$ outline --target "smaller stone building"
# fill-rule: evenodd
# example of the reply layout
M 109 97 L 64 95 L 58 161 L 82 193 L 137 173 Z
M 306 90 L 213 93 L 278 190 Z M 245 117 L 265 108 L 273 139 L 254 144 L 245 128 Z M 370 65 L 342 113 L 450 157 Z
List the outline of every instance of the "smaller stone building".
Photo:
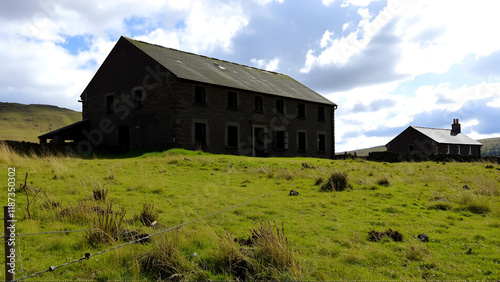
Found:
M 462 155 L 481 156 L 481 148 L 482 144 L 466 135 L 461 133 L 461 126 L 458 119 L 454 119 L 450 129 L 440 129 L 412 126 L 410 126 L 392 140 L 386 145 L 387 151 L 406 153 L 419 152 L 427 154 L 453 154 Z

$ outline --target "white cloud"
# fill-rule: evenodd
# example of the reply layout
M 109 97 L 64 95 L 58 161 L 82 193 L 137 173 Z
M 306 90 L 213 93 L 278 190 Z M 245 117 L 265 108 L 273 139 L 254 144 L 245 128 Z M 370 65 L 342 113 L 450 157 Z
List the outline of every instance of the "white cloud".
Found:
M 240 30 L 248 24 L 248 17 L 240 6 L 220 3 L 216 4 L 204 1 L 192 1 L 192 4 L 187 4 L 175 6 L 179 13 L 185 14 L 184 23 L 185 27 L 181 29 L 172 29 L 158 28 L 147 34 L 134 37 L 137 39 L 169 47 L 197 53 L 211 52 L 213 50 L 219 48 L 226 52 L 232 52 L 232 39 Z
M 320 42 L 320 47 L 323 48 L 327 46 L 332 40 L 331 38 L 334 34 L 334 32 L 330 32 L 329 30 L 326 30 Z
M 470 54 L 477 56 L 488 55 L 495 51 L 500 49 L 500 38 L 483 31 L 487 28 L 500 25 L 500 18 L 495 15 L 500 7 L 500 2 L 490 1 L 478 1 L 473 3 L 457 1 L 453 2 L 441 1 L 419 1 L 413 3 L 402 12 L 402 18 L 398 25 L 397 35 L 402 39 L 401 49 L 402 53 L 402 59 L 398 67 L 398 71 L 404 73 L 411 73 L 415 75 L 431 72 L 436 73 L 444 73 L 454 64 L 461 61 Z
M 251 64 L 252 64 L 258 68 L 264 69 L 270 71 L 274 71 L 278 70 L 278 67 L 280 60 L 279 58 L 275 58 L 270 60 L 260 59 L 253 58 L 250 60 Z
M 370 3 L 378 1 L 379 0 L 345 0 L 342 4 L 341 6 L 344 7 L 346 7 L 350 5 L 355 6 L 365 7 L 370 5 Z
M 138 39 L 170 47 L 201 53 L 218 49 L 224 52 L 231 52 L 233 45 L 232 40 L 237 33 L 248 24 L 249 17 L 238 2 L 201 1 L 197 0 L 176 1 L 172 0 L 167 1 L 143 0 L 140 5 L 132 1 L 105 1 L 90 0 L 85 2 L 67 1 L 33 1 L 11 6 L 10 13 L 16 12 L 20 16 L 12 17 L 4 10 L 0 11 L 0 49 L 3 55 L 0 82 L 0 101 L 11 101 L 56 104 L 78 110 L 82 107 L 77 102 L 79 96 L 97 69 L 109 53 L 119 35 L 126 35 L 133 31 L 143 35 L 132 36 Z M 77 35 L 89 38 L 88 46 L 79 46 L 71 53 L 65 48 L 69 38 Z M 265 67 L 277 70 L 279 60 L 271 60 Z M 185 28 L 178 29 L 173 27 L 179 22 L 184 22 Z M 133 20 L 134 25 L 126 23 Z
M 335 0 L 322 0 L 322 4 L 325 6 L 328 6 L 335 2 Z
M 266 5 L 274 1 L 275 1 L 280 4 L 284 2 L 284 0 L 254 0 L 257 4 L 262 5 Z
M 487 103 L 487 106 L 495 108 L 500 108 L 500 98 L 498 98 L 492 101 Z
M 359 22 L 357 30 L 353 31 L 346 36 L 345 36 L 331 40 L 332 33 L 331 35 L 327 30 L 323 35 L 319 47 L 323 49 L 319 55 L 315 55 L 314 49 L 310 49 L 306 55 L 306 61 L 303 68 L 299 71 L 303 73 L 308 73 L 312 68 L 319 67 L 324 67 L 330 65 L 342 66 L 347 64 L 353 56 L 360 53 L 370 42 L 373 36 L 377 34 L 386 24 L 400 12 L 399 8 L 393 5 L 388 6 L 371 21 L 369 20 L 374 17 L 369 13 L 368 9 L 358 9 L 358 13 L 362 16 L 362 20 Z
M 349 27 L 350 23 L 345 23 L 344 25 L 343 23 L 342 30 L 344 31 Z
M 11 52 L 9 43 L 0 42 L 0 52 L 9 54 L 3 61 L 4 66 L 0 71 L 0 100 L 14 102 L 56 104 L 65 106 L 81 111 L 81 105 L 77 103 L 78 98 L 95 71 L 97 64 L 87 65 L 90 60 L 99 64 L 103 61 L 105 56 L 109 53 L 114 42 L 109 42 L 102 40 L 97 40 L 91 49 L 76 55 L 69 54 L 67 50 L 50 42 L 39 42 L 29 41 L 19 42 L 18 51 Z
M 370 13 L 368 8 L 359 8 L 361 9 L 357 9 L 359 10 L 357 11 L 360 16 L 364 19 L 369 19 L 373 16 Z

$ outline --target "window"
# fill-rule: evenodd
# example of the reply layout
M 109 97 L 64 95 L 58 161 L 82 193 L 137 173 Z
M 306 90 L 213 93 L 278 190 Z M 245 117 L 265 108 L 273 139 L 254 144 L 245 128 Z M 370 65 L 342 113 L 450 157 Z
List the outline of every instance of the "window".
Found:
M 461 154 L 461 150 L 460 145 L 457 145 L 457 154 L 460 155 Z
M 206 146 L 207 142 L 206 125 L 205 123 L 195 123 L 195 140 L 194 140 L 196 144 L 202 146 Z
M 274 132 L 274 148 L 277 150 L 284 150 L 288 149 L 288 136 L 286 132 L 282 130 L 279 130 Z
M 446 154 L 450 154 L 450 145 L 446 145 Z
M 142 90 L 135 90 L 134 92 L 134 96 L 133 98 L 135 107 L 138 108 L 142 108 L 143 104 L 142 106 L 143 93 Z
M 298 132 L 298 150 L 301 151 L 306 151 L 306 133 L 304 132 Z
M 412 152 L 413 150 L 414 152 L 414 144 L 409 144 L 408 147 L 408 151 Z
M 301 103 L 299 103 L 298 106 L 298 117 L 301 118 L 305 118 L 306 114 L 305 116 L 305 104 Z
M 228 126 L 227 129 L 227 146 L 231 148 L 238 148 L 238 127 L 236 126 Z
M 318 106 L 318 120 L 321 121 L 325 121 L 325 111 L 324 107 L 320 106 Z
M 276 113 L 279 114 L 284 114 L 284 101 L 282 100 L 276 100 Z
M 195 103 L 198 104 L 206 104 L 206 100 L 205 87 L 197 86 L 195 86 Z
M 318 134 L 318 151 L 321 152 L 325 152 L 326 150 L 326 138 L 325 134 Z
M 114 99 L 113 95 L 110 95 L 106 97 L 106 113 L 112 113 L 114 112 L 113 107 Z
M 263 112 L 263 104 L 262 97 L 258 96 L 257 96 L 255 98 L 255 111 L 258 112 Z
M 468 146 L 468 154 L 471 155 L 472 155 L 472 146 Z
M 237 107 L 237 93 L 235 92 L 228 92 L 228 108 L 236 109 Z

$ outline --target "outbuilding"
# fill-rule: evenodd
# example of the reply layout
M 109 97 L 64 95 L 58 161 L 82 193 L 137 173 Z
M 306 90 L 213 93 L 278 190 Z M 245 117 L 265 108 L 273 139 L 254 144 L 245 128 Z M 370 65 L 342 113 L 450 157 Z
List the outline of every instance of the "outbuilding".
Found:
M 386 145 L 387 151 L 406 153 L 420 152 L 427 154 L 451 154 L 477 156 L 481 156 L 481 143 L 469 137 L 461 132 L 461 126 L 458 119 L 454 119 L 450 129 L 441 129 L 421 127 L 414 126 L 410 126 L 392 140 Z

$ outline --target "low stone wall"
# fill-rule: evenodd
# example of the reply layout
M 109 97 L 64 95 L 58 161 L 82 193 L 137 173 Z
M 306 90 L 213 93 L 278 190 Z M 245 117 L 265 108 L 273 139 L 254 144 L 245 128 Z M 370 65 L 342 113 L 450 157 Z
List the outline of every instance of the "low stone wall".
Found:
M 0 140 L 0 145 L 7 146 L 12 150 L 19 154 L 28 155 L 34 154 L 36 155 L 59 154 L 74 154 L 76 151 L 76 144 L 71 143 L 59 144 L 51 144 L 53 143 L 43 144 L 20 141 L 4 140 Z

